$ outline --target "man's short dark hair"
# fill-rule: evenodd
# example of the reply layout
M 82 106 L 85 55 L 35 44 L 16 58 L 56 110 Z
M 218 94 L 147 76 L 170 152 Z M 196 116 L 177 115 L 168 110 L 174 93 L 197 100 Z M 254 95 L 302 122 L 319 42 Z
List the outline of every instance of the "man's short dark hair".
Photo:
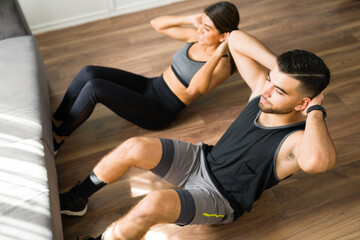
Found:
M 280 71 L 300 81 L 300 87 L 304 94 L 308 97 L 312 98 L 320 93 L 326 88 L 329 83 L 330 79 L 330 72 L 328 68 L 322 59 L 313 53 L 309 52 L 305 50 L 300 50 L 296 49 L 296 50 L 289 51 L 282 54 L 277 57 L 277 61 Z

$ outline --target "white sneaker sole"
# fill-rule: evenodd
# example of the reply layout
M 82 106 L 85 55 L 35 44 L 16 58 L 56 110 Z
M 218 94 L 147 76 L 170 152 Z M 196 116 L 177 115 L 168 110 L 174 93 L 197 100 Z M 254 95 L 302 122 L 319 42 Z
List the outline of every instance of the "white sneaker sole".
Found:
M 83 210 L 79 212 L 75 212 L 67 210 L 62 210 L 61 213 L 62 214 L 70 216 L 84 216 L 86 214 L 87 210 L 87 204 Z

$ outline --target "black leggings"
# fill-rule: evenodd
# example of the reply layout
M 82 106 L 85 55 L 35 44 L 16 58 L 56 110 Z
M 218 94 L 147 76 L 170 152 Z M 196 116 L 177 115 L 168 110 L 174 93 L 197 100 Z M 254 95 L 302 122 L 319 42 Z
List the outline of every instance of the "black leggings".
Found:
M 121 117 L 141 127 L 148 129 L 160 129 L 170 124 L 174 119 L 179 111 L 186 106 L 167 86 L 162 77 L 150 78 L 117 69 L 95 66 L 86 66 L 79 72 L 70 85 L 60 105 L 54 115 L 54 119 L 64 122 L 55 131 L 58 136 L 68 136 L 87 119 L 89 118 L 97 103 L 101 103 Z

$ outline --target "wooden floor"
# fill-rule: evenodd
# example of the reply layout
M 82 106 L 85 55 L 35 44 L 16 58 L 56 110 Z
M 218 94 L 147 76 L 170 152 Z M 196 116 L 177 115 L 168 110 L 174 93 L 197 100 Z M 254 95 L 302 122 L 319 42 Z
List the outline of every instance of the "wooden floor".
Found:
M 360 239 L 360 14 L 360 0 L 306 0 L 302 1 L 286 0 L 238 0 L 233 2 L 238 6 L 241 16 L 240 28 L 254 34 L 277 53 L 296 48 L 313 51 L 325 60 L 332 72 L 331 83 L 326 91 L 324 105 L 328 111 L 327 124 L 337 150 L 337 166 L 327 173 L 313 176 L 299 173 L 270 190 L 266 191 L 260 200 L 254 204 L 253 211 L 231 224 L 223 226 L 188 226 L 164 225 L 156 226 L 147 234 L 146 239 L 157 240 L 167 239 L 172 240 L 199 239 L 214 240 L 259 239 Z M 170 64 L 172 55 L 183 43 L 169 39 L 155 32 L 148 23 L 151 18 L 165 14 L 185 15 L 201 12 L 205 6 L 216 1 L 191 0 L 154 9 L 42 34 L 36 36 L 44 59 L 48 78 L 51 107 L 53 113 L 74 76 L 83 66 L 92 64 L 119 68 L 150 76 L 157 76 Z M 150 131 L 142 129 L 120 118 L 101 105 L 96 108 L 90 119 L 68 138 L 56 157 L 59 189 L 64 191 L 86 176 L 103 155 L 130 137 L 137 136 L 166 137 L 197 143 L 201 140 L 211 145 L 216 142 L 244 107 L 249 96 L 249 89 L 239 76 L 235 75 L 210 94 L 199 99 L 181 113 L 176 121 L 167 129 L 160 131 Z M 103 232 L 107 225 L 124 214 L 151 190 L 173 187 L 159 180 L 154 175 L 134 168 L 124 178 L 100 191 L 90 198 L 88 213 L 83 217 L 62 217 L 65 240 L 88 235 L 94 236 Z

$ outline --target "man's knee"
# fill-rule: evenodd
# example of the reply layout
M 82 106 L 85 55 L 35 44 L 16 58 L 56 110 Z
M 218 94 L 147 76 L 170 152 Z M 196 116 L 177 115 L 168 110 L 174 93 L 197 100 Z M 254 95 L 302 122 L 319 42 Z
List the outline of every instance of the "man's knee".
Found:
M 167 199 L 173 195 L 175 191 L 169 190 L 159 190 L 161 191 L 156 191 L 149 194 L 139 203 L 123 218 L 115 222 L 107 231 L 113 233 L 112 237 L 118 237 L 115 239 L 141 239 L 152 226 L 160 223 L 173 222 L 169 215 L 173 215 L 175 213 L 167 211 L 170 208 L 164 209 L 164 204 L 172 206 L 172 202 L 164 202 L 164 198 Z
M 146 141 L 144 137 L 132 137 L 127 140 L 120 145 L 119 150 L 126 154 L 126 157 L 130 159 L 137 159 L 141 156 L 144 155 L 145 152 L 150 151 L 146 145 Z
M 180 209 L 180 201 L 178 200 L 178 196 L 176 192 L 171 190 L 166 190 L 162 191 L 155 191 L 148 194 L 139 204 L 134 210 L 134 217 L 138 219 L 142 219 L 144 221 L 153 221 L 153 225 L 159 222 L 175 222 L 179 215 Z
M 142 200 L 142 201 L 140 204 L 141 207 L 140 208 L 139 214 L 143 216 L 141 217 L 152 217 L 157 215 L 161 209 L 161 204 L 162 200 L 161 200 L 163 195 L 159 191 L 155 191 L 150 193 Z
M 122 159 L 127 161 L 133 166 L 134 166 L 146 169 L 152 169 L 157 165 L 160 160 L 162 153 L 162 148 L 160 140 L 156 138 L 138 137 L 132 137 L 124 142 L 117 148 L 113 151 Z

